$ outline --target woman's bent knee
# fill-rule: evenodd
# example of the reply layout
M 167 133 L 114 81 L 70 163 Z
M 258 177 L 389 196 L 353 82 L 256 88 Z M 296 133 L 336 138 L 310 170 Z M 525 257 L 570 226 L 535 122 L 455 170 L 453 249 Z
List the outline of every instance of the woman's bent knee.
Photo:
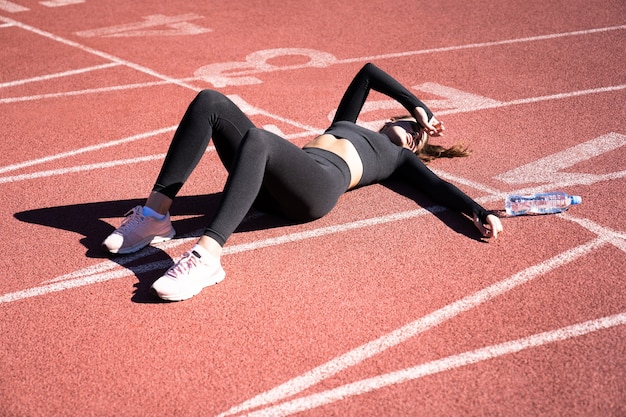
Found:
M 208 105 L 210 106 L 221 101 L 228 100 L 226 96 L 220 92 L 214 90 L 206 89 L 200 91 L 197 95 L 193 102 L 196 106 L 197 105 L 203 106 Z

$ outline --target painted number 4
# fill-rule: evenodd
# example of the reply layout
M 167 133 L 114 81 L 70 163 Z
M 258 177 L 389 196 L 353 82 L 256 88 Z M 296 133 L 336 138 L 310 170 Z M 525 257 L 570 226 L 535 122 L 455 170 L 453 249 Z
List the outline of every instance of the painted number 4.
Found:
M 155 15 L 146 16 L 143 21 L 139 22 L 96 29 L 77 32 L 76 35 L 83 37 L 135 37 L 158 36 L 171 36 L 194 35 L 210 32 L 212 29 L 205 28 L 189 22 L 203 17 L 192 13 L 188 14 L 175 16 Z

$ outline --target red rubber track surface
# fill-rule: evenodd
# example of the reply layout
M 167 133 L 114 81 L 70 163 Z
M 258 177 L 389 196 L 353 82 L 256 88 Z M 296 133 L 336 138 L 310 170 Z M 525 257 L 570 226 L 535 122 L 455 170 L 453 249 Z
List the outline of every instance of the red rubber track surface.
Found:
M 86 0 L 0 0 L 0 123 L 2 130 L 0 161 L 0 229 L 0 416 L 232 416 L 255 415 L 360 416 L 626 416 L 626 223 L 622 211 L 626 195 L 626 4 L 621 0 L 515 1 L 438 0 L 397 4 L 386 1 L 230 2 Z M 171 209 L 177 238 L 130 255 L 110 258 L 98 247 L 130 208 L 145 201 L 175 128 L 189 102 L 200 89 L 215 88 L 237 100 L 256 123 L 301 146 L 326 127 L 350 79 L 366 61 L 375 63 L 423 98 L 448 129 L 440 143 L 464 142 L 474 151 L 470 158 L 435 161 L 431 168 L 492 210 L 502 210 L 506 194 L 559 190 L 582 196 L 584 202 L 561 215 L 503 218 L 504 231 L 497 240 L 483 241 L 468 219 L 440 208 L 403 184 L 385 183 L 348 192 L 328 217 L 296 226 L 261 213 L 252 212 L 228 243 L 222 260 L 228 278 L 184 303 L 161 303 L 148 292 L 150 284 L 195 241 L 215 207 L 227 174 L 210 148 Z M 373 125 L 403 110 L 373 92 L 360 122 Z

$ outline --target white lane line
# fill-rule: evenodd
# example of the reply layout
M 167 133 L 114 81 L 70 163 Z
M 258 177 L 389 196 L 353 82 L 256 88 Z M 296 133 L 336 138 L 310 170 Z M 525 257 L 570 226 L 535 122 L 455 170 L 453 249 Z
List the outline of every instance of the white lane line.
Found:
M 272 389 L 256 396 L 234 407 L 219 415 L 221 417 L 237 414 L 260 407 L 269 405 L 291 397 L 341 372 L 406 341 L 465 312 L 477 307 L 555 269 L 563 266 L 577 259 L 606 244 L 606 239 L 599 237 L 593 240 L 566 251 L 526 269 L 508 278 L 491 285 L 475 293 L 465 297 L 379 338 L 366 343 Z
M 494 197 L 497 197 L 503 200 L 511 193 L 501 191 L 469 179 L 455 175 L 442 171 L 438 169 L 430 168 L 436 175 L 445 180 L 470 187 L 477 190 L 481 191 Z
M 0 0 L 0 10 L 2 10 L 11 13 L 15 13 L 29 11 L 29 9 L 18 4 L 5 0 Z
M 2 167 L 0 167 L 0 173 L 4 173 L 56 160 L 64 158 L 78 155 L 83 153 L 101 150 L 110 147 L 123 144 L 150 137 L 174 131 L 178 127 L 177 125 L 146 132 L 121 139 L 99 144 L 76 149 L 71 151 L 64 152 L 53 155 Z
M 87 152 L 99 150 L 108 147 L 124 144 L 128 142 L 175 130 L 178 125 L 136 135 L 126 138 L 83 148 L 50 156 L 3 167 L 0 167 L 0 174 L 59 159 L 68 157 Z M 288 140 L 292 140 L 322 132 L 313 127 L 288 119 L 279 116 L 251 106 L 237 95 L 228 95 L 228 97 L 236 103 L 240 107 L 251 114 L 261 114 L 279 120 L 297 127 L 303 129 L 303 132 L 286 135 L 282 135 Z M 20 176 L 0 178 L 0 183 L 4 183 L 13 182 L 25 179 L 38 178 L 42 176 L 46 176 L 55 175 L 55 171 L 46 171 L 43 173 L 32 173 Z M 275 129 L 273 125 L 262 126 L 270 130 Z M 127 159 L 128 164 L 135 163 L 134 159 Z M 94 164 L 90 166 L 94 169 L 98 169 L 98 164 Z M 145 157 L 138 157 L 136 161 L 143 161 Z M 76 168 L 80 171 L 84 171 L 86 169 Z M 215 148 L 209 147 L 207 151 Z
M 2 304 L 52 293 L 97 283 L 125 277 L 136 274 L 138 274 L 157 269 L 165 269 L 173 264 L 170 260 L 163 260 L 133 267 L 132 270 L 128 269 L 124 269 L 90 275 L 80 278 L 62 281 L 5 294 L 0 297 L 0 304 Z
M 340 63 L 345 63 L 360 62 L 366 60 L 371 60 L 390 59 L 418 55 L 465 50 L 515 44 L 550 40 L 567 37 L 580 36 L 602 33 L 626 29 L 626 25 L 613 26 L 580 30 L 576 31 L 565 32 L 511 39 L 487 42 L 476 43 L 461 45 L 435 48 L 413 51 L 385 54 L 377 55 L 373 56 L 341 60 Z
M 70 76 L 76 75 L 99 70 L 106 69 L 117 66 L 122 65 L 118 63 L 108 63 L 105 64 L 67 71 L 24 79 L 8 82 L 0 83 L 0 88 L 12 87 L 34 82 L 38 82 Z
M 609 243 L 626 253 L 626 231 L 616 231 L 600 225 L 589 219 L 576 217 L 566 212 L 558 215 L 559 217 L 575 223 L 595 234 L 604 238 Z
M 0 177 L 0 184 L 9 183 L 46 177 L 62 175 L 99 169 L 104 169 L 119 166 L 164 159 L 166 154 L 156 154 L 147 156 L 129 159 L 108 161 L 107 162 L 82 165 L 65 168 L 34 172 L 36 173 Z
M 302 232 L 298 232 L 267 239 L 232 246 L 228 246 L 223 249 L 223 256 L 274 246 L 347 231 L 379 225 L 396 221 L 407 220 L 431 213 L 446 211 L 443 206 L 431 206 L 424 208 L 396 213 L 384 216 L 371 218 Z M 113 261 L 109 260 L 45 281 L 46 284 L 75 279 L 79 280 L 91 275 L 99 274 L 121 266 L 122 267 L 142 258 L 151 256 L 159 251 L 166 251 L 172 249 L 196 239 L 201 235 L 202 230 L 198 230 L 187 235 L 159 244 L 154 247 L 149 246 L 137 253 L 118 257 Z M 481 204 L 499 199 L 499 196 L 486 196 L 476 199 Z M 262 212 L 253 211 L 246 216 L 245 222 L 257 217 L 265 216 Z M 14 301 L 21 298 L 4 298 L 0 295 L 0 300 Z M 159 268 L 155 267 L 151 269 L 142 269 L 145 273 Z M 43 295 L 48 292 L 43 291 L 36 295 Z M 132 275 L 133 271 L 129 271 L 128 275 Z
M 10 183 L 47 177 L 64 175 L 74 173 L 100 169 L 105 169 L 118 166 L 122 166 L 157 160 L 163 160 L 167 154 L 154 154 L 145 156 L 119 160 L 115 160 L 99 163 L 81 165 L 69 167 L 50 170 L 37 171 L 32 173 L 9 176 L 0 176 L 0 184 Z M 311 132 L 304 132 L 304 134 L 285 135 L 287 140 L 292 140 L 304 136 L 310 136 Z M 208 146 L 206 150 L 207 153 L 215 151 L 215 146 Z M 106 143 L 111 145 L 111 142 Z M 116 146 L 114 144 L 109 146 Z
M 345 400 L 353 396 L 360 395 L 386 387 L 416 380 L 424 377 L 497 358 L 503 356 L 518 353 L 525 350 L 564 341 L 626 324 L 626 313 L 621 313 L 588 321 L 510 341 L 451 356 L 405 369 L 376 376 L 351 383 L 332 389 L 310 395 L 247 414 L 248 417 L 282 417 L 309 410 L 335 402 Z
M 110 168 L 118 166 L 123 166 L 157 160 L 163 160 L 167 154 L 156 154 L 133 158 L 119 160 L 115 160 L 98 163 L 81 165 L 69 167 L 50 170 L 37 171 L 32 173 L 9 176 L 0 176 L 0 184 L 11 183 L 22 181 L 54 176 L 59 176 L 73 173 Z M 206 150 L 207 153 L 215 151 L 215 146 L 209 146 Z
M 88 89 L 54 93 L 17 97 L 0 98 L 0 104 L 6 104 L 39 100 L 45 99 L 62 98 L 71 97 L 89 94 L 97 94 L 106 93 L 158 86 L 172 84 L 170 81 L 155 81 L 149 82 L 123 85 L 115 86 L 103 87 Z
M 174 78 L 163 75 L 151 69 L 131 62 L 101 51 L 94 49 L 73 41 L 61 37 L 37 28 L 3 16 L 0 16 L 0 20 L 18 27 L 22 29 L 36 34 L 54 41 L 80 50 L 86 53 L 94 55 L 115 63 L 126 66 L 135 70 L 172 84 L 196 91 L 195 87 L 189 84 Z

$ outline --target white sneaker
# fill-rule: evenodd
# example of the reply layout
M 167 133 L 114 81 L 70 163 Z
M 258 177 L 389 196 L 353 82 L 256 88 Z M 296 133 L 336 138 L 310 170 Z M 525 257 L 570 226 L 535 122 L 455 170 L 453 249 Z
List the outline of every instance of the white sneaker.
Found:
M 190 252 L 186 252 L 180 260 L 173 266 L 160 278 L 151 287 L 158 297 L 168 301 L 180 301 L 188 299 L 196 295 L 204 288 L 221 282 L 225 277 L 225 272 L 221 266 L 219 258 L 208 256 L 202 257 L 197 251 L 193 250 Z
M 103 242 L 103 246 L 110 252 L 116 254 L 126 254 L 135 252 L 152 243 L 157 243 L 169 240 L 175 235 L 175 231 L 172 226 L 169 212 L 163 220 L 159 220 L 152 217 L 143 215 L 143 206 L 136 206 L 126 214 L 126 218 L 123 220 L 121 225 Z

